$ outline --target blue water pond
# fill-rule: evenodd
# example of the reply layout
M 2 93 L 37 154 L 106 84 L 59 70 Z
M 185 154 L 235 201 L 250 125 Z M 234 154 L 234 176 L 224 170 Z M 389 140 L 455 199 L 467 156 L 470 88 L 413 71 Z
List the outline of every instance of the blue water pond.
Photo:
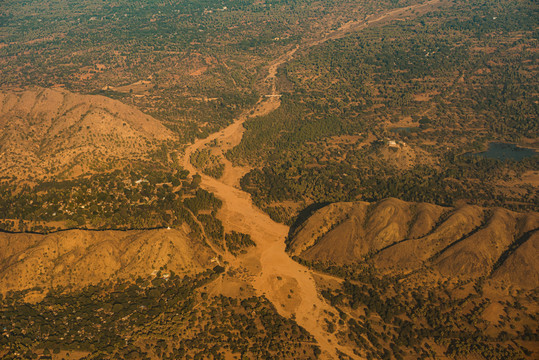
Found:
M 525 148 L 520 147 L 514 144 L 497 142 L 494 142 L 489 144 L 488 150 L 483 152 L 470 154 L 468 155 L 482 157 L 491 159 L 506 160 L 514 160 L 519 161 L 526 158 L 539 155 L 537 151 L 533 149 Z

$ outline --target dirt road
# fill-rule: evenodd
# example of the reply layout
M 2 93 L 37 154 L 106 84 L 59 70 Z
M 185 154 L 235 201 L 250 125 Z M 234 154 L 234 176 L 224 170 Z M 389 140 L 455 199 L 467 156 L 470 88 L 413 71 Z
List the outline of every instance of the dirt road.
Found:
M 326 326 L 326 320 L 330 320 L 330 313 L 337 314 L 336 310 L 327 304 L 318 293 L 311 271 L 292 260 L 285 251 L 285 241 L 289 228 L 285 225 L 274 222 L 269 216 L 254 205 L 249 194 L 235 187 L 246 169 L 232 166 L 231 162 L 224 162 L 226 167 L 223 179 L 219 180 L 200 173 L 202 179 L 201 186 L 214 194 L 224 202 L 219 215 L 227 231 L 233 230 L 249 234 L 256 243 L 256 248 L 244 257 L 234 258 L 230 256 L 225 257 L 232 267 L 238 267 L 248 271 L 252 280 L 252 284 L 258 295 L 267 297 L 275 306 L 280 314 L 286 317 L 294 316 L 298 324 L 314 336 L 322 351 L 322 359 L 337 359 L 337 349 L 353 358 L 351 349 L 339 345 L 336 336 L 324 330 Z M 182 162 L 183 167 L 193 174 L 198 173 L 189 160 L 191 154 L 215 139 L 226 148 L 241 140 L 243 129 L 242 123 L 247 119 L 250 110 L 227 128 L 204 139 L 198 140 L 186 149 Z M 272 111 L 281 104 L 278 97 L 270 97 L 258 104 L 252 117 Z
M 255 206 L 249 194 L 239 189 L 239 179 L 250 169 L 234 166 L 224 158 L 224 152 L 240 143 L 244 131 L 243 124 L 248 118 L 267 114 L 280 107 L 280 99 L 277 92 L 275 79 L 279 66 L 291 60 L 296 53 L 330 40 L 340 38 L 353 31 L 357 31 L 371 25 L 430 8 L 440 0 L 433 0 L 428 3 L 394 10 L 368 18 L 364 21 L 356 21 L 345 24 L 340 28 L 313 41 L 308 41 L 293 48 L 269 64 L 267 69 L 268 73 L 264 81 L 271 90 L 271 96 L 264 96 L 255 107 L 245 112 L 230 126 L 204 139 L 200 139 L 186 148 L 182 163 L 183 167 L 193 174 L 198 172 L 189 161 L 191 154 L 217 139 L 217 149 L 225 166 L 224 176 L 219 180 L 200 173 L 202 179 L 201 186 L 214 194 L 224 202 L 219 215 L 227 231 L 234 230 L 249 234 L 256 243 L 256 248 L 246 255 L 235 258 L 230 256 L 226 258 L 232 267 L 241 267 L 250 274 L 251 283 L 258 295 L 267 297 L 274 305 L 279 313 L 286 317 L 294 317 L 298 324 L 314 336 L 322 351 L 321 359 L 339 359 L 338 352 L 344 353 L 353 359 L 360 359 L 354 353 L 351 347 L 339 343 L 335 335 L 326 331 L 326 324 L 337 311 L 322 299 L 317 290 L 312 271 L 293 261 L 285 251 L 285 241 L 289 228 L 285 225 L 274 222 L 270 217 Z

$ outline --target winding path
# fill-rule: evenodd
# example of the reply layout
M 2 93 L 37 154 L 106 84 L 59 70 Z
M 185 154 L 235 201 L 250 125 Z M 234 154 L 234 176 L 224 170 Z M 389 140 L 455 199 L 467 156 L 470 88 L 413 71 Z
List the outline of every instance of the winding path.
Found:
M 241 267 L 249 273 L 254 288 L 259 296 L 266 296 L 274 305 L 279 313 L 286 317 L 294 317 L 297 323 L 313 335 L 322 351 L 322 359 L 338 359 L 337 350 L 354 358 L 352 350 L 338 344 L 337 338 L 324 330 L 326 321 L 331 319 L 329 313 L 337 314 L 337 311 L 324 301 L 318 293 L 312 273 L 309 269 L 293 261 L 285 251 L 285 241 L 289 228 L 285 225 L 274 222 L 269 216 L 254 205 L 250 195 L 234 186 L 238 182 L 238 177 L 245 173 L 245 169 L 233 167 L 229 162 L 225 162 L 225 180 L 219 180 L 200 173 L 202 179 L 201 186 L 214 194 L 223 201 L 219 216 L 226 228 L 249 234 L 256 243 L 256 248 L 243 257 L 234 258 L 229 254 L 222 254 L 232 267 Z M 242 123 L 248 118 L 249 111 L 238 118 L 236 122 L 223 130 L 204 139 L 198 140 L 186 149 L 181 165 L 193 174 L 198 172 L 189 161 L 191 154 L 216 139 L 219 144 L 233 145 L 238 139 L 238 132 L 243 133 Z M 280 98 L 270 97 L 256 105 L 253 117 L 275 110 L 280 104 Z
M 192 154 L 216 139 L 217 150 L 225 167 L 224 175 L 220 180 L 201 174 L 201 186 L 214 194 L 224 202 L 219 214 L 225 228 L 249 234 L 256 243 L 256 248 L 245 255 L 236 258 L 228 254 L 224 254 L 226 260 L 233 266 L 240 266 L 250 274 L 251 283 L 258 295 L 265 296 L 273 303 L 279 313 L 286 317 L 292 317 L 315 338 L 321 350 L 323 359 L 339 359 L 338 351 L 354 359 L 359 359 L 350 346 L 339 344 L 335 335 L 326 331 L 326 324 L 337 311 L 322 299 L 317 290 L 312 271 L 292 260 L 285 251 L 285 241 L 289 228 L 285 225 L 274 222 L 270 217 L 255 206 L 249 194 L 239 189 L 239 179 L 250 169 L 233 166 L 223 155 L 225 151 L 240 143 L 244 130 L 243 123 L 249 118 L 267 114 L 280 107 L 280 98 L 277 92 L 275 79 L 279 66 L 289 61 L 299 50 L 303 51 L 329 40 L 341 38 L 350 32 L 357 31 L 384 20 L 388 20 L 420 10 L 427 11 L 432 5 L 439 4 L 440 0 L 433 0 L 426 3 L 393 10 L 368 18 L 364 21 L 352 21 L 334 31 L 298 45 L 269 64 L 267 76 L 264 80 L 271 89 L 271 96 L 265 97 L 257 103 L 253 109 L 249 109 L 239 116 L 234 123 L 224 129 L 194 143 L 186 148 L 181 165 L 192 174 L 199 173 L 189 161 Z
M 243 261 L 242 256 L 236 259 L 229 257 L 225 259 L 235 266 L 240 266 L 246 269 L 252 277 L 252 284 L 258 295 L 264 295 L 274 304 L 280 314 L 286 317 L 295 316 L 296 322 L 314 336 L 322 351 L 323 358 L 338 359 L 337 350 L 352 356 L 352 350 L 339 346 L 335 336 L 325 331 L 325 319 L 329 319 L 329 312 L 336 314 L 336 310 L 323 301 L 318 292 L 311 271 L 307 268 L 293 261 L 285 251 L 285 239 L 289 230 L 287 226 L 274 222 L 269 216 L 254 205 L 249 194 L 237 188 L 206 175 L 201 174 L 202 179 L 201 186 L 207 190 L 212 192 L 223 201 L 223 207 L 218 214 L 226 227 L 251 235 L 258 246 L 248 255 L 256 260 Z M 195 143 L 187 149 L 183 161 L 183 166 L 192 173 L 197 172 L 188 160 L 190 155 L 210 140 L 205 139 Z M 226 131 L 213 135 L 217 138 Z

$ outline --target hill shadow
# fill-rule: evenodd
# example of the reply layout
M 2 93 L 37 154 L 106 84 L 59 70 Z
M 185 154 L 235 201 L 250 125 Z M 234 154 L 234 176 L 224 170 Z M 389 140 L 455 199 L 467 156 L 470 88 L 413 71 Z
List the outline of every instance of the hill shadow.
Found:
M 310 205 L 301 211 L 299 213 L 290 228 L 287 237 L 285 241 L 286 246 L 286 250 L 288 250 L 291 237 L 300 226 L 311 216 L 318 210 L 332 203 L 329 202 L 322 202 L 320 203 L 315 203 Z

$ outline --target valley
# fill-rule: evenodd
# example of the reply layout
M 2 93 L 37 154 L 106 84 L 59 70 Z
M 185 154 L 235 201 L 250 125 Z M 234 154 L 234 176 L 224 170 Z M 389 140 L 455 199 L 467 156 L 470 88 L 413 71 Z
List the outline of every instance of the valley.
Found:
M 528 93 L 535 89 L 533 9 L 524 1 L 504 5 L 439 1 L 263 1 L 250 4 L 239 1 L 175 2 L 146 1 L 136 6 L 122 0 L 110 6 L 87 0 L 63 9 L 65 20 L 51 14 L 41 20 L 72 31 L 29 41 L 20 29 L 41 29 L 10 0 L 0 51 L 7 75 L 0 81 L 0 352 L 1 358 L 86 359 L 465 359 L 534 359 L 539 351 L 537 328 L 539 221 L 537 210 L 537 155 L 521 159 L 491 159 L 467 156 L 498 140 L 537 149 L 537 109 Z M 92 36 L 76 46 L 83 50 L 72 53 L 72 39 L 82 39 Z M 30 2 L 23 8 L 40 9 L 42 5 Z M 51 10 L 64 6 L 52 0 Z M 479 46 L 495 45 L 495 52 Z

